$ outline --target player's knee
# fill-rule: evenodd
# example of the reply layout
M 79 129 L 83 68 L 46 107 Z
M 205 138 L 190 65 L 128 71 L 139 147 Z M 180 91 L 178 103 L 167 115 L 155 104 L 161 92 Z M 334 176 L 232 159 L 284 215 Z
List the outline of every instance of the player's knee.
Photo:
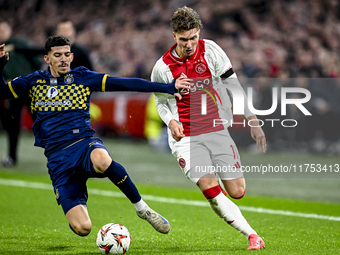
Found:
M 214 175 L 210 174 L 208 175 L 206 175 L 198 180 L 197 185 L 201 190 L 203 192 L 218 185 L 217 181 Z
M 240 199 L 244 196 L 246 191 L 244 187 L 239 187 L 230 191 L 228 191 L 229 196 L 235 199 Z
M 91 228 L 92 226 L 91 221 L 88 221 L 84 222 L 71 225 L 70 226 L 74 233 L 75 233 L 80 236 L 86 236 L 91 232 Z
M 112 162 L 112 160 L 111 158 L 106 151 L 102 150 L 94 150 L 91 154 L 91 158 L 93 165 L 94 168 L 97 173 L 104 173 L 107 168 L 109 167 Z
M 113 160 L 107 161 L 109 160 L 105 160 L 98 162 L 95 166 L 94 164 L 94 168 L 97 173 L 99 173 L 103 174 L 110 165 L 112 161 Z

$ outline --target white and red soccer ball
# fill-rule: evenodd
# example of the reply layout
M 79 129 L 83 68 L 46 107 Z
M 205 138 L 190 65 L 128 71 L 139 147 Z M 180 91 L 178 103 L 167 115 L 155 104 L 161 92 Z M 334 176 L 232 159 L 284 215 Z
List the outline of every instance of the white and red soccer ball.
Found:
M 127 228 L 124 226 L 117 223 L 110 223 L 105 225 L 99 230 L 99 231 L 97 235 L 96 242 L 97 245 L 99 249 L 102 254 L 124 254 L 129 249 L 131 241 L 131 236 Z

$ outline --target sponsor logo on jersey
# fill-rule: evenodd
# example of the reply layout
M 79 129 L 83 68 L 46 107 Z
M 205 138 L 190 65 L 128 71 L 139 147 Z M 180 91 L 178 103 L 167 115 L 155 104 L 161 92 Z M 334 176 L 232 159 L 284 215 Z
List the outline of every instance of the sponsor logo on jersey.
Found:
M 74 82 L 74 78 L 73 75 L 69 74 L 67 74 L 64 78 L 64 82 L 67 84 L 72 84 Z
M 36 83 L 42 84 L 46 83 L 46 80 L 44 79 L 37 79 L 37 82 Z
M 203 91 L 211 97 L 215 104 L 216 106 L 217 104 L 217 100 L 216 102 L 215 96 L 217 97 L 221 105 L 222 105 L 222 102 L 220 97 L 216 90 L 212 87 L 212 80 L 209 78 L 202 79 L 198 78 L 199 79 L 193 79 L 193 80 L 190 84 L 190 89 L 186 89 L 184 88 L 180 90 L 181 95 L 185 95 L 198 91 Z M 206 87 L 207 89 L 203 88 Z M 183 74 L 184 76 L 183 72 L 181 75 Z M 202 101 L 203 103 L 203 98 Z
M 189 89 L 183 88 L 180 90 L 180 94 L 182 95 L 186 95 L 190 93 Z
M 59 93 L 57 88 L 53 86 L 49 87 L 49 88 L 47 92 L 47 96 L 48 98 L 52 98 L 56 97 Z
M 59 101 L 37 101 L 35 104 L 36 107 L 60 107 L 65 106 L 63 107 L 71 106 L 71 104 L 72 104 L 70 100 L 61 100 Z
M 90 89 L 80 84 L 58 85 L 52 86 L 45 84 L 37 84 L 36 86 L 32 86 L 30 93 L 30 97 L 32 98 L 31 105 L 32 111 L 58 111 L 78 109 L 87 109 L 88 105 L 87 104 L 88 97 L 90 96 Z

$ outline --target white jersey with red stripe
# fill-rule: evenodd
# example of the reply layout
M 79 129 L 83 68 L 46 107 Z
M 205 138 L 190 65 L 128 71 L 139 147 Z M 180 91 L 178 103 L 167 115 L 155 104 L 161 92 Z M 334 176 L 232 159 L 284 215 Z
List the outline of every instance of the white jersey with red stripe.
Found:
M 174 119 L 183 126 L 185 136 L 199 135 L 222 130 L 230 125 L 214 125 L 214 120 L 219 119 L 224 119 L 228 120 L 229 124 L 232 119 L 231 102 L 226 89 L 222 87 L 219 88 L 213 87 L 217 84 L 222 82 L 220 76 L 232 69 L 231 63 L 225 52 L 213 41 L 204 39 L 199 39 L 195 53 L 191 56 L 187 58 L 181 58 L 175 53 L 176 44 L 171 47 L 156 63 L 151 74 L 151 80 L 156 82 L 167 83 L 173 82 L 173 80 L 183 75 L 193 79 L 190 86 L 190 90 L 182 91 L 182 101 L 172 95 L 160 93 L 155 93 L 157 111 L 164 122 L 168 125 L 170 120 Z M 202 98 L 204 98 L 206 104 L 202 105 Z M 231 76 L 237 79 L 235 73 Z M 205 110 L 205 115 L 202 111 L 203 106 Z M 173 139 L 170 134 L 168 139 Z

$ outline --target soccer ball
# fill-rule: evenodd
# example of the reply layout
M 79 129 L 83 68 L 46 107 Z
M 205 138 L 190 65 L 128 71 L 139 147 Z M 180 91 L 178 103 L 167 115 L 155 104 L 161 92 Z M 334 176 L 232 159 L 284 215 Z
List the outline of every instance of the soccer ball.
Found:
M 97 235 L 96 242 L 97 245 L 99 249 L 102 254 L 123 254 L 129 249 L 131 241 L 131 236 L 127 228 L 124 226 L 117 223 L 110 223 L 105 225 L 99 230 L 99 231 Z

